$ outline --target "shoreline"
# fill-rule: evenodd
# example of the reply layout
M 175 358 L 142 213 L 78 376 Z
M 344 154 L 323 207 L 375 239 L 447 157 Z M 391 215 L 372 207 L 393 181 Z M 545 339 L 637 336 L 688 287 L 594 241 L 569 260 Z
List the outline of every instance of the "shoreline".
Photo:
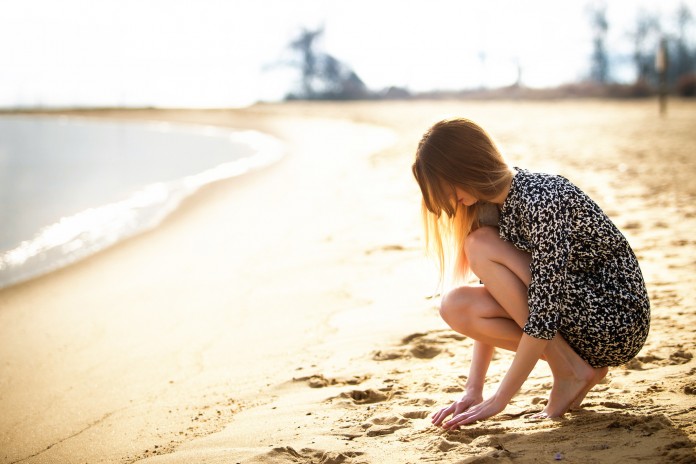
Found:
M 325 303 L 326 294 L 336 293 L 339 304 L 327 314 L 300 324 L 280 318 L 268 325 L 265 315 L 252 312 L 261 300 L 271 304 L 272 295 L 247 295 L 259 291 L 256 282 L 284 279 L 285 268 L 295 262 L 316 262 L 313 273 L 320 274 L 327 236 L 340 222 L 325 230 L 312 230 L 317 220 L 309 202 L 299 210 L 303 220 L 313 221 L 291 234 L 302 247 L 300 255 L 291 253 L 275 263 L 268 252 L 285 253 L 284 247 L 272 241 L 276 231 L 262 229 L 266 216 L 254 203 L 273 205 L 284 176 L 290 179 L 309 162 L 300 159 L 296 141 L 293 152 L 276 164 L 233 181 L 213 183 L 185 201 L 159 228 L 127 240 L 67 268 L 0 291 L 0 316 L 5 334 L 0 350 L 8 360 L 2 377 L 6 380 L 3 410 L 9 411 L 0 429 L 6 434 L 3 449 L 29 448 L 20 455 L 8 456 L 8 463 L 31 455 L 71 462 L 71 451 L 60 449 L 68 436 L 73 447 L 92 442 L 93 436 L 114 427 L 124 431 L 147 417 L 152 430 L 143 430 L 143 436 L 117 440 L 100 449 L 90 450 L 88 455 L 107 462 L 141 453 L 159 434 L 154 427 L 172 419 L 174 398 L 185 390 L 194 396 L 190 402 L 208 410 L 211 404 L 226 406 L 226 414 L 210 418 L 215 423 L 230 417 L 235 407 L 253 397 L 268 376 L 275 378 L 286 360 L 276 351 L 302 353 L 301 347 L 324 340 L 331 315 L 340 309 L 340 289 L 326 288 L 317 297 L 296 278 L 273 286 L 275 291 L 313 306 Z M 329 133 L 352 134 L 362 139 L 365 146 L 363 158 L 383 145 L 384 131 L 342 122 L 305 122 L 290 118 L 281 124 L 308 134 L 317 126 Z M 53 364 L 82 369 L 85 361 L 97 370 L 96 378 L 110 378 L 126 396 L 109 387 L 100 399 L 79 399 L 73 395 L 90 397 L 90 391 L 75 384 L 82 375 L 75 372 L 63 379 L 65 373 L 48 368 Z M 20 407 L 47 408 L 55 395 L 64 396 L 63 407 L 79 404 L 84 410 L 77 415 L 65 409 L 57 415 L 64 422 L 53 437 L 51 431 L 59 425 L 49 418 L 38 420 Z M 35 389 L 34 372 L 39 371 L 52 385 L 42 393 L 45 401 L 25 399 L 20 384 Z M 276 334 L 273 347 L 255 349 L 260 352 L 250 357 L 248 351 L 261 333 Z M 26 323 L 32 329 L 58 331 L 46 340 L 17 337 Z M 171 437 L 181 441 L 178 426 L 190 420 L 187 410 L 181 410 L 171 426 Z M 236 340 L 227 340 L 223 328 L 233 329 L 242 318 L 245 333 L 234 333 Z M 304 173 L 295 180 L 322 185 L 329 181 Z M 299 211 L 278 211 L 279 219 L 291 223 Z M 331 159 L 323 159 L 318 167 L 336 171 L 347 159 L 335 167 Z M 301 200 L 313 197 L 313 192 L 298 188 L 293 196 Z M 193 357 L 211 357 L 202 371 Z M 205 423 L 200 428 L 207 434 L 218 425 Z M 23 424 L 8 422 L 23 417 L 35 418 Z M 141 360 L 139 356 L 141 346 L 152 350 Z M 268 260 L 261 265 L 247 267 L 251 260 Z M 298 339 L 297 334 L 315 331 L 316 335 Z M 180 263 L 197 263 L 194 269 L 176 266 Z M 239 228 L 238 217 L 254 226 Z M 29 356 L 38 349 L 44 353 L 40 359 Z M 48 303 L 49 314 L 36 313 Z M 212 217 L 217 230 L 206 229 Z M 151 379 L 134 379 L 147 372 Z M 197 380 L 183 379 L 189 371 Z M 201 305 L 211 308 L 198 314 Z M 285 331 L 296 325 L 294 334 Z M 122 353 L 111 352 L 117 345 Z M 232 382 L 229 388 L 218 387 Z M 191 433 L 202 433 L 197 427 Z
M 694 324 L 695 252 L 690 234 L 696 224 L 696 169 L 689 156 L 696 103 L 673 105 L 669 120 L 652 125 L 653 107 L 646 103 L 498 103 L 427 102 L 407 104 L 355 103 L 261 105 L 241 110 L 118 112 L 99 117 L 152 118 L 245 126 L 268 132 L 288 143 L 288 154 L 280 162 L 230 182 L 216 182 L 189 198 L 161 226 L 50 275 L 0 291 L 0 408 L 0 462 L 328 462 L 397 464 L 425 459 L 443 462 L 535 462 L 549 460 L 559 451 L 567 462 L 625 462 L 640 458 L 645 462 L 693 462 L 696 433 L 696 373 Z M 651 295 L 654 319 L 647 345 L 631 363 L 611 370 L 607 380 L 589 394 L 584 408 L 559 421 L 530 421 L 548 394 L 549 371 L 541 362 L 509 408 L 497 418 L 449 434 L 429 426 L 428 414 L 462 393 L 472 342 L 449 331 L 437 314 L 434 268 L 422 256 L 417 187 L 409 177 L 412 150 L 423 129 L 438 118 L 460 114 L 486 125 L 514 161 L 531 169 L 561 172 L 594 197 L 626 234 L 639 257 Z M 512 355 L 499 351 L 492 365 L 485 393 L 493 392 Z M 396 132 L 395 139 L 374 125 Z M 542 121 L 548 130 L 533 130 Z
M 33 122 L 40 118 L 51 121 L 54 125 L 69 121 L 74 134 L 76 124 L 83 124 L 81 131 L 87 136 L 89 130 L 117 127 L 130 127 L 125 140 L 137 130 L 136 136 L 149 136 L 165 131 L 169 137 L 200 137 L 199 142 L 210 144 L 209 136 L 214 135 L 215 144 L 212 148 L 219 150 L 220 140 L 228 144 L 233 156 L 224 161 L 217 155 L 217 164 L 210 163 L 207 167 L 201 165 L 186 172 L 179 170 L 159 178 L 152 177 L 126 188 L 119 183 L 119 195 L 107 189 L 105 194 L 96 191 L 98 198 L 86 208 L 83 200 L 80 208 L 70 203 L 71 213 L 51 207 L 55 222 L 44 222 L 11 248 L 0 251 L 0 290 L 47 274 L 75 263 L 131 237 L 155 228 L 178 207 L 182 200 L 194 194 L 207 184 L 235 178 L 278 161 L 282 158 L 284 150 L 279 141 L 271 136 L 258 131 L 229 129 L 217 126 L 148 121 L 144 122 L 130 121 L 126 118 L 96 121 L 86 116 L 58 115 L 23 116 Z M 153 143 L 145 137 L 142 147 L 135 144 L 124 146 L 118 155 L 127 156 L 129 150 L 148 153 L 144 147 Z M 102 136 L 102 142 L 93 144 L 94 149 L 101 152 L 107 148 Z M 235 146 L 254 153 L 242 155 L 232 150 Z M 20 209 L 31 209 L 37 199 L 28 197 L 27 206 Z M 84 190 L 79 197 L 89 197 L 92 192 Z M 167 156 L 176 158 L 177 153 L 169 151 Z M 101 161 L 108 164 L 112 161 L 106 158 Z M 196 153 L 186 153 L 190 159 Z

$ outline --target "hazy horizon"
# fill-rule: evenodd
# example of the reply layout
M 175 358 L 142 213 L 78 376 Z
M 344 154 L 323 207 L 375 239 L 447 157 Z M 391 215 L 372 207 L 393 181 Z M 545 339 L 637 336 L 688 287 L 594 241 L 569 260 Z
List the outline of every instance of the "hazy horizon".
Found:
M 0 107 L 105 106 L 210 107 L 243 106 L 260 100 L 277 101 L 296 88 L 299 81 L 299 69 L 283 65 L 294 57 L 287 45 L 304 29 L 325 28 L 319 47 L 349 65 L 372 91 L 395 86 L 417 92 L 506 86 L 516 82 L 521 69 L 521 83 L 530 87 L 548 87 L 581 80 L 589 75 L 592 36 L 586 0 L 533 0 L 526 3 L 504 0 L 482 2 L 447 0 L 428 2 L 424 0 L 370 2 L 362 0 L 352 2 L 309 0 L 288 3 L 280 0 L 202 1 L 169 0 L 127 1 L 47 0 L 0 0 L 0 59 L 4 65 L 0 77 Z M 676 8 L 682 2 L 696 15 L 696 0 L 642 1 L 616 0 L 607 2 L 608 45 L 615 58 L 612 76 L 617 81 L 630 81 L 634 75 L 629 34 L 640 11 L 658 15 L 665 30 L 674 30 Z

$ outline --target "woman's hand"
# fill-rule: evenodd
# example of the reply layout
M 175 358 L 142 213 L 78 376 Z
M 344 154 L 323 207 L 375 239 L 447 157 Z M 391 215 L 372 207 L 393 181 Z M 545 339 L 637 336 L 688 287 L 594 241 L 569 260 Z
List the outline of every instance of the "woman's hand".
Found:
M 432 424 L 439 427 L 445 419 L 451 415 L 455 417 L 483 401 L 482 393 L 478 392 L 476 393 L 468 393 L 463 396 L 461 400 L 455 402 L 448 407 L 444 408 L 437 412 L 432 417 Z
M 447 430 L 452 430 L 457 429 L 462 425 L 469 424 L 478 420 L 482 420 L 496 415 L 504 410 L 508 403 L 508 401 L 502 400 L 495 394 L 494 396 L 460 413 L 455 414 L 453 418 L 443 424 L 443 428 Z
M 443 424 L 443 428 L 451 430 L 473 422 L 491 417 L 503 411 L 507 405 L 525 381 L 549 342 L 548 340 L 537 339 L 523 333 L 510 369 L 504 377 L 495 395 L 488 399 L 473 406 L 459 411 L 451 406 L 437 414 L 438 424 L 452 412 L 454 417 Z M 434 418 L 433 423 L 437 423 Z

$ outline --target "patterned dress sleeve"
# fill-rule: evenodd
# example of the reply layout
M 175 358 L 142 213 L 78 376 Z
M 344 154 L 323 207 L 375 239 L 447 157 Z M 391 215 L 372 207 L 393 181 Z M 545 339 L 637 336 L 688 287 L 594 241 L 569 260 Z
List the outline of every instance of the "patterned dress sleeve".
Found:
M 548 340 L 552 339 L 559 329 L 562 312 L 568 259 L 572 234 L 571 210 L 573 202 L 564 186 L 556 184 L 555 187 L 544 189 L 531 205 L 529 221 L 529 237 L 532 250 L 531 281 L 528 291 L 529 317 L 522 331 L 533 337 Z

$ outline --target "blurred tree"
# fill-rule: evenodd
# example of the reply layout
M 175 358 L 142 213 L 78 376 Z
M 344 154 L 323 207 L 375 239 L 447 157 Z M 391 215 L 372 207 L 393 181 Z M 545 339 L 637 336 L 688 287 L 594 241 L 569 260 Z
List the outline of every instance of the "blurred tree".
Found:
M 307 29 L 303 29 L 299 36 L 290 43 L 290 48 L 297 51 L 300 55 L 300 65 L 302 76 L 302 88 L 305 96 L 313 96 L 313 82 L 317 76 L 317 55 L 315 49 L 315 45 L 317 38 L 323 34 L 323 27 L 321 27 L 313 31 Z
M 604 84 L 609 82 L 610 73 L 609 66 L 609 59 L 606 44 L 606 40 L 609 28 L 606 12 L 607 7 L 605 2 L 596 2 L 589 5 L 587 10 L 589 17 L 593 35 L 593 51 L 591 57 L 590 79 L 597 82 Z
M 654 64 L 658 45 L 660 40 L 660 25 L 657 16 L 642 10 L 637 14 L 635 28 L 630 35 L 633 41 L 633 60 L 636 71 L 636 82 L 643 84 L 656 80 L 656 73 Z
M 320 55 L 319 78 L 320 78 L 318 83 L 320 87 L 318 94 L 319 98 L 334 99 L 356 99 L 365 98 L 369 93 L 365 84 L 351 68 L 331 55 L 327 54 Z
M 681 76 L 688 74 L 694 70 L 694 57 L 687 40 L 689 27 L 694 18 L 688 7 L 682 2 L 676 11 L 676 21 L 677 29 L 675 39 L 675 49 L 673 55 L 673 71 L 674 75 L 670 76 L 672 81 L 676 81 Z
M 302 90 L 299 95 L 289 94 L 288 99 L 354 99 L 365 98 L 371 95 L 365 84 L 353 70 L 347 65 L 331 55 L 317 50 L 317 43 L 324 31 L 323 26 L 315 30 L 303 29 L 297 38 L 290 42 L 290 48 L 300 55 L 299 61 L 291 63 L 301 68 L 301 84 Z

